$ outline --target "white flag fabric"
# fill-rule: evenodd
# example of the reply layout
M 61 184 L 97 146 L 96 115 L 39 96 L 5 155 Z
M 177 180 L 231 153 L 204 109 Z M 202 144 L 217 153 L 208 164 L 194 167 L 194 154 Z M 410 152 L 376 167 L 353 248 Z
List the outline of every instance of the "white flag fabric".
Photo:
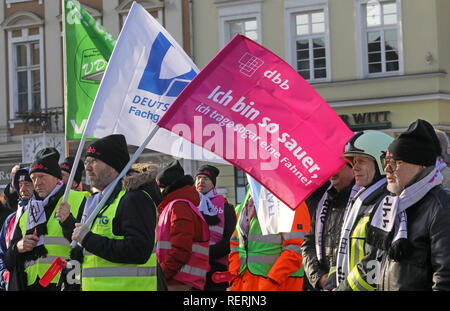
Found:
M 261 229 L 263 235 L 272 234 L 276 234 L 282 232 L 290 232 L 291 230 L 294 219 L 295 211 L 290 208 L 254 179 L 246 173 L 251 195 L 254 201 L 257 216 Z
M 199 71 L 197 67 L 165 29 L 140 5 L 134 2 L 113 51 L 104 76 L 93 104 L 86 129 L 86 136 L 99 138 L 112 134 L 123 134 L 130 145 L 140 146 L 175 99 Z M 208 151 L 185 140 L 178 135 L 161 128 L 145 148 L 182 158 L 228 164 L 229 163 Z

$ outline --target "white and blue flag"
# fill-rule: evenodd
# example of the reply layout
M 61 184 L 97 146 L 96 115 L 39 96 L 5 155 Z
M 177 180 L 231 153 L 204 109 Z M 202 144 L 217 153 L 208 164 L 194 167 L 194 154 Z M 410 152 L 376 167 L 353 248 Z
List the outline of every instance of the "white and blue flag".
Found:
M 290 232 L 291 230 L 294 219 L 295 211 L 290 208 L 276 197 L 269 191 L 248 174 L 246 174 L 249 185 L 250 193 L 254 201 L 255 209 L 261 229 L 263 235 L 272 234 L 276 234 L 282 232 Z
M 195 65 L 169 33 L 138 3 L 134 2 L 113 51 L 92 107 L 85 133 L 87 136 L 100 138 L 112 134 L 124 134 L 128 144 L 138 146 L 142 144 L 160 119 L 181 92 L 199 71 Z M 179 136 L 161 128 L 145 148 L 182 158 L 225 163 L 227 162 L 208 151 L 185 140 Z

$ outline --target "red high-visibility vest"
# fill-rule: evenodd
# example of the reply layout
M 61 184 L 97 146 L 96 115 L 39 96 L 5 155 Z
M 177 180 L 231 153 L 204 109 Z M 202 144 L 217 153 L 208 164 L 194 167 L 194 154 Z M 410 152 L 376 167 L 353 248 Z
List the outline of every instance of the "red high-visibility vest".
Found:
M 206 275 L 210 268 L 209 261 L 209 243 L 210 237 L 208 225 L 196 206 L 188 200 L 182 199 L 175 199 L 169 203 L 167 207 L 163 211 L 160 216 L 157 227 L 157 258 L 159 263 L 163 262 L 171 249 L 170 235 L 171 213 L 174 203 L 181 201 L 188 203 L 192 209 L 202 220 L 202 242 L 193 242 L 192 249 L 192 254 L 189 260 L 172 279 L 174 279 L 185 284 L 189 284 L 198 289 L 203 290 L 206 280 Z

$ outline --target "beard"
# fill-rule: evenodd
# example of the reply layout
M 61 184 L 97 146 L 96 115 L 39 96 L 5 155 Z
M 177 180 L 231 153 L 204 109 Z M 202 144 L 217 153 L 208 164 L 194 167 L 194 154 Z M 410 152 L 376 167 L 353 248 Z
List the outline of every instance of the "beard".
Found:
M 99 172 L 98 172 L 93 176 L 89 178 L 90 180 L 91 186 L 94 187 L 99 190 L 102 191 L 114 180 L 117 174 L 114 174 L 114 172 L 112 168 L 105 168 L 105 169 Z
M 387 187 L 388 191 L 397 195 L 401 195 L 399 194 L 405 189 L 397 183 L 396 182 L 394 183 L 388 183 Z

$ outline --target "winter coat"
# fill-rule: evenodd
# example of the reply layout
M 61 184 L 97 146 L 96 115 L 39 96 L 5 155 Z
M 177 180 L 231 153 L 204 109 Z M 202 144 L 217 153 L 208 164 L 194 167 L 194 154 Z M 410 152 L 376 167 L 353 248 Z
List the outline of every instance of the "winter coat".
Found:
M 331 267 L 336 266 L 336 256 L 339 243 L 339 238 L 343 223 L 345 209 L 353 184 L 353 183 L 339 192 L 333 187 L 328 190 L 328 196 L 329 204 L 328 211 L 324 220 L 322 239 L 322 250 L 323 258 L 319 262 L 316 251 L 316 238 L 315 234 L 317 217 L 322 217 L 314 213 L 312 218 L 311 225 L 309 232 L 305 237 L 302 249 L 303 262 L 305 273 L 311 285 L 316 289 L 320 289 L 319 282 L 322 276 L 328 274 Z M 317 211 L 318 207 L 313 209 Z
M 87 233 L 82 242 L 83 247 L 89 252 L 94 254 L 111 262 L 127 264 L 142 264 L 146 263 L 152 253 L 154 247 L 155 235 L 155 230 L 157 221 L 156 214 L 156 205 L 154 204 L 153 197 L 158 197 L 158 193 L 155 192 L 154 179 L 156 172 L 150 173 L 136 173 L 127 176 L 122 179 L 122 184 L 118 183 L 110 197 L 105 203 L 105 207 L 112 203 L 122 189 L 127 191 L 120 201 L 112 224 L 113 232 L 116 235 L 124 236 L 124 240 L 117 240 L 108 238 L 91 232 Z M 146 194 L 150 194 L 151 198 Z
M 8 216 L 3 224 L 3 225 L 0 232 L 0 290 L 4 290 L 6 289 L 9 278 L 9 272 L 7 271 L 4 259 L 6 253 L 7 247 L 7 237 L 8 229 L 11 225 L 11 222 L 14 222 L 14 217 L 15 219 L 16 211 Z
M 420 201 L 406 209 L 407 218 L 408 238 L 411 247 L 409 255 L 407 255 L 399 261 L 396 261 L 391 258 L 388 251 L 378 250 L 378 258 L 381 262 L 380 272 L 378 282 L 377 290 L 389 291 L 406 290 L 450 290 L 450 190 L 446 189 L 441 185 L 439 185 L 430 190 Z
M 26 286 L 26 275 L 24 265 L 25 262 L 29 260 L 34 260 L 39 256 L 32 251 L 24 253 L 19 253 L 17 247 L 17 243 L 23 238 L 21 230 L 15 230 L 5 257 L 5 261 L 7 270 L 10 271 L 10 279 L 9 290 L 27 290 L 43 289 L 37 282 L 30 286 Z M 68 218 L 61 224 L 63 236 L 69 241 L 71 240 L 72 233 L 75 227 L 75 223 L 80 221 L 84 209 L 85 199 L 81 204 L 77 215 L 70 214 Z M 58 202 L 63 195 L 65 190 L 65 185 L 49 199 L 49 200 L 46 206 L 44 208 L 47 221 L 50 218 L 54 211 Z M 51 283 L 48 287 L 49 290 L 55 290 Z
M 172 208 L 170 227 L 170 237 L 171 249 L 165 259 L 160 264 L 166 278 L 168 285 L 177 285 L 183 284 L 172 279 L 189 260 L 192 253 L 192 245 L 194 241 L 198 242 L 202 242 L 202 223 L 200 218 L 192 209 L 187 202 L 175 202 Z M 197 207 L 200 203 L 200 197 L 195 187 L 192 176 L 187 175 L 175 181 L 172 185 L 167 187 L 163 193 L 163 201 L 159 204 L 158 209 L 160 214 L 168 206 L 170 202 L 176 199 L 183 199 L 191 201 Z
M 360 243 L 355 243 L 360 247 L 357 249 L 352 248 L 354 238 L 350 238 L 349 244 L 351 248 L 351 253 L 363 253 L 363 258 L 356 262 L 355 261 L 355 266 L 351 267 L 349 275 L 353 275 L 356 273 L 367 283 L 372 287 L 375 285 L 372 277 L 374 270 L 371 264 L 376 258 L 376 248 L 367 243 L 366 238 L 364 234 L 359 234 L 361 235 L 357 238 Z M 388 193 L 385 185 L 377 189 L 364 200 L 361 206 L 357 217 L 352 227 L 350 236 L 352 236 L 363 218 L 367 218 L 371 216 L 373 212 L 383 199 Z M 334 273 L 329 275 L 327 282 L 324 288 L 329 290 L 336 288 L 337 291 L 351 291 L 353 290 L 348 280 L 349 276 L 346 277 L 337 287 L 336 275 Z M 360 231 L 364 233 L 364 230 Z M 337 258 L 337 252 L 336 254 L 336 260 Z

